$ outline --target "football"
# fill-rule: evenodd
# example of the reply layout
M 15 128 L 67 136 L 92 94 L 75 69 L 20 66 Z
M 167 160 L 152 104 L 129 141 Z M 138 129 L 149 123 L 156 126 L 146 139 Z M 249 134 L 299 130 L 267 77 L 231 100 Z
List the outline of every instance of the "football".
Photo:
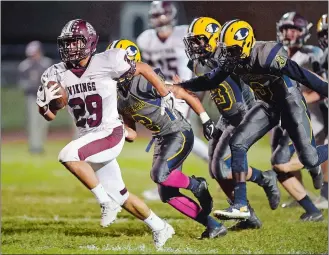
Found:
M 62 95 L 62 97 L 55 99 L 54 99 L 49 103 L 49 107 L 51 111 L 53 110 L 57 111 L 63 108 L 67 105 L 68 101 L 68 95 L 66 90 L 58 83 L 54 81 L 49 81 L 47 85 L 48 89 L 49 88 L 55 84 L 57 84 L 56 88 L 60 87 L 60 90 L 55 94 L 58 95 Z

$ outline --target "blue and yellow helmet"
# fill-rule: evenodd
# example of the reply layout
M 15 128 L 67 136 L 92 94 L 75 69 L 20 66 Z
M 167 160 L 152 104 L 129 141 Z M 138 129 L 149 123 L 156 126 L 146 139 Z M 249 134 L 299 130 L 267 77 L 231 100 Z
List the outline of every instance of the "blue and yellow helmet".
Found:
M 203 58 L 207 58 L 211 53 L 215 52 L 217 46 L 217 42 L 220 34 L 221 28 L 220 23 L 216 20 L 210 17 L 200 17 L 193 20 L 189 26 L 187 35 L 184 37 L 185 49 L 187 55 L 191 60 L 196 59 Z
M 237 20 L 232 20 L 225 23 L 222 28 L 219 39 L 219 45 L 224 46 L 226 49 L 228 56 L 234 57 L 238 57 L 242 59 L 249 57 L 252 49 L 255 44 L 256 40 L 254 34 L 253 28 L 251 26 L 248 22 L 242 20 L 236 19 Z
M 112 42 L 112 43 L 108 45 L 107 50 L 110 49 L 120 48 L 126 50 L 127 55 L 129 59 L 134 61 L 137 62 L 141 62 L 141 54 L 139 49 L 137 45 L 133 42 L 129 40 L 125 39 L 119 39 L 121 40 L 116 40 Z

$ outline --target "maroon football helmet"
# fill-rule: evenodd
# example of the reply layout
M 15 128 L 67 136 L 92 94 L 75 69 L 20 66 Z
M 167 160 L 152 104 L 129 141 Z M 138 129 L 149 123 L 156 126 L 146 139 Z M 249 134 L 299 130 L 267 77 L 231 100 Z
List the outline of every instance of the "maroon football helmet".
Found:
M 311 35 L 310 33 L 310 29 L 313 25 L 314 24 L 308 22 L 304 17 L 299 14 L 295 12 L 288 12 L 283 15 L 280 20 L 276 23 L 277 33 L 277 41 L 282 43 L 284 45 L 289 47 L 293 47 L 295 46 L 300 47 L 305 44 L 308 39 L 309 39 Z M 283 32 L 283 30 L 288 29 L 290 28 L 295 29 L 296 29 L 301 32 L 301 35 L 296 38 L 295 40 L 291 40 L 287 38 Z
M 80 19 L 77 19 L 69 21 L 62 30 L 60 35 L 57 39 L 58 48 L 61 59 L 63 62 L 72 64 L 73 66 L 77 66 L 80 61 L 91 55 L 95 53 L 98 40 L 98 36 L 95 30 L 91 24 L 84 20 Z
M 153 1 L 151 4 L 150 8 L 149 13 L 150 26 L 155 29 L 158 30 L 165 30 L 166 28 L 175 26 L 177 21 L 176 17 L 177 13 L 177 10 L 174 4 L 168 1 Z

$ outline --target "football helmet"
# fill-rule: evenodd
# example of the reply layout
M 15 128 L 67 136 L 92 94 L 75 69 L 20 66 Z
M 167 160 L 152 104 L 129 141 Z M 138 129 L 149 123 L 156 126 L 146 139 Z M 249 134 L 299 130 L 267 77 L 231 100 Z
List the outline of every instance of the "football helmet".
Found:
M 295 12 L 286 12 L 276 24 L 277 36 L 277 41 L 282 43 L 284 46 L 293 47 L 301 47 L 309 39 L 311 35 L 310 33 L 310 29 L 313 25 L 314 24 L 308 22 L 304 17 L 299 14 Z M 285 29 L 290 29 L 288 28 L 295 29 L 296 29 L 302 33 L 294 40 L 287 38 L 284 32 Z
M 84 20 L 80 19 L 76 19 L 70 21 L 65 25 L 57 39 L 58 48 L 61 60 L 66 63 L 71 63 L 74 67 L 78 65 L 80 61 L 91 55 L 95 53 L 98 40 L 98 36 L 95 30 L 91 24 Z
M 137 45 L 133 42 L 129 40 L 125 39 L 119 39 L 121 40 L 116 40 L 112 42 L 112 43 L 108 45 L 107 50 L 110 49 L 120 48 L 126 50 L 127 57 L 131 60 L 137 62 L 141 62 L 141 54 L 139 49 Z
M 241 62 L 241 60 L 247 59 L 250 55 L 251 51 L 255 44 L 256 40 L 254 34 L 253 29 L 250 24 L 242 20 L 236 19 L 226 22 L 223 26 L 220 35 L 218 44 L 219 52 L 217 61 L 219 65 L 233 67 Z
M 328 14 L 323 14 L 319 20 L 317 24 L 317 31 L 318 41 L 321 48 L 324 49 L 328 47 Z
M 188 29 L 188 34 L 184 37 L 185 51 L 187 55 L 190 60 L 199 59 L 201 58 L 204 59 L 208 58 L 217 48 L 217 44 L 221 29 L 220 23 L 216 20 L 212 18 L 208 17 L 200 17 L 193 20 Z
M 174 4 L 168 1 L 153 1 L 150 6 L 149 13 L 149 20 L 151 28 L 153 28 L 160 32 L 168 30 L 168 28 L 171 28 L 176 25 L 177 21 L 176 14 L 177 16 L 177 10 Z

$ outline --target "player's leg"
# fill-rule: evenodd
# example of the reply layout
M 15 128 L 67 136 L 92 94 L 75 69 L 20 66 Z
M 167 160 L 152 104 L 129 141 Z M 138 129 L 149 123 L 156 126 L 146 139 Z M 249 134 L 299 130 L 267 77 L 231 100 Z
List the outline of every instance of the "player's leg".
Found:
M 278 171 L 277 173 L 278 179 L 282 185 L 287 191 L 300 205 L 305 211 L 305 213 L 301 215 L 300 219 L 304 221 L 319 221 L 323 220 L 323 218 L 322 214 L 315 206 L 308 195 L 307 194 L 305 189 L 301 183 L 290 173 L 286 173 Z
M 318 209 L 328 209 L 328 161 L 325 161 L 321 166 L 321 167 L 323 174 L 323 185 L 322 185 L 320 194 L 321 194 L 320 198 L 316 201 L 315 200 L 315 205 L 316 205 Z M 320 104 L 320 108 L 324 122 L 324 129 L 323 129 L 325 136 L 324 144 L 327 144 L 328 142 L 328 108 L 325 103 L 326 102 L 321 102 Z
M 153 164 L 151 171 L 151 177 L 154 182 L 168 187 L 179 188 L 190 190 L 196 196 L 205 212 L 209 214 L 212 208 L 212 199 L 208 190 L 208 186 L 206 180 L 200 177 L 188 176 L 183 173 L 177 168 L 182 165 L 182 164 L 191 151 L 192 149 L 194 137 L 192 129 L 186 131 L 169 134 L 164 136 L 157 140 L 156 145 Z
M 178 188 L 169 187 L 158 185 L 159 189 L 159 193 L 162 201 L 169 204 L 178 211 L 190 218 L 203 225 L 207 228 L 206 229 L 201 236 L 203 238 L 214 238 L 220 236 L 226 235 L 227 231 L 226 228 L 206 213 L 204 211 L 194 200 L 180 193 Z
M 95 174 L 94 170 L 104 165 L 105 162 L 109 162 L 117 157 L 121 151 L 124 143 L 123 128 L 124 127 L 120 126 L 108 131 L 104 131 L 89 133 L 71 142 L 62 149 L 58 158 L 61 163 L 86 186 L 95 196 L 101 207 L 101 213 L 102 217 L 101 222 L 101 226 L 106 226 L 112 223 L 115 219 L 117 214 L 121 208 L 108 194 L 105 190 L 103 186 L 98 180 Z
M 192 153 L 193 153 L 198 157 L 207 162 L 209 162 L 208 147 L 206 143 L 201 139 L 195 135 L 194 138 L 194 144 L 192 149 Z M 155 188 L 146 190 L 142 194 L 145 199 L 152 201 L 160 200 L 160 196 L 159 195 L 158 190 L 155 186 Z M 193 125 L 193 129 L 196 128 L 198 129 L 197 125 Z M 194 121 L 192 122 L 195 124 L 198 122 Z
M 293 172 L 289 171 L 303 168 L 303 165 L 299 162 L 298 158 L 291 158 L 294 152 L 294 148 L 291 148 L 291 142 L 287 132 L 280 127 L 276 127 L 275 130 L 281 134 L 281 136 L 276 144 L 277 148 L 273 152 L 271 160 L 275 170 L 277 171 L 278 179 L 282 185 L 287 191 L 294 199 L 305 211 L 305 212 L 300 219 L 307 220 L 313 220 L 317 221 L 321 219 L 321 214 L 314 205 L 310 198 L 307 194 L 305 189 L 299 180 L 294 176 Z
M 230 140 L 235 129 L 236 128 L 232 126 L 228 126 L 223 133 L 216 146 L 212 160 L 212 167 L 213 175 L 217 181 L 226 180 L 232 180 L 231 159 L 231 152 L 229 144 Z M 276 173 L 272 170 L 265 171 L 263 172 L 253 167 L 248 167 L 248 172 L 245 180 L 253 182 L 257 184 L 263 188 L 268 198 L 270 206 L 273 210 L 277 208 L 279 204 L 280 200 L 280 192 L 277 183 Z M 228 193 L 224 191 L 227 194 L 232 192 L 232 190 L 228 190 Z M 231 200 L 233 199 L 229 196 L 228 196 Z
M 232 163 L 231 163 L 233 178 L 235 182 L 234 195 L 234 204 L 226 210 L 218 210 L 218 213 L 224 216 L 237 219 L 242 218 L 246 219 L 246 218 L 250 217 L 250 212 L 247 205 L 246 181 L 248 169 L 247 156 L 247 152 L 250 147 L 261 138 L 278 123 L 278 116 L 268 105 L 262 102 L 258 102 L 253 108 L 249 110 L 241 123 L 236 129 L 229 142 L 232 155 Z
M 304 100 L 298 88 L 291 88 L 290 95 L 286 97 L 284 103 L 285 111 L 282 111 L 282 125 L 284 129 L 286 129 L 290 137 L 294 144 L 296 151 L 301 162 L 309 171 L 313 179 L 322 174 L 321 169 L 315 168 L 328 159 L 328 145 L 321 145 L 316 147 L 315 140 L 313 134 L 308 111 Z
M 226 228 L 208 216 L 212 208 L 212 198 L 208 190 L 208 186 L 205 179 L 200 177 L 189 177 L 181 172 L 181 165 L 191 151 L 193 144 L 193 130 L 188 130 L 190 131 L 179 132 L 167 135 L 157 140 L 155 148 L 154 159 L 151 174 L 152 179 L 160 186 L 159 190 L 163 202 L 167 202 L 177 210 L 190 217 L 202 224 L 207 223 L 207 231 L 204 233 L 209 233 L 209 237 L 213 237 L 224 234 L 226 232 Z M 179 193 L 179 188 L 190 190 L 196 197 L 200 203 L 202 210 L 202 212 L 199 216 L 200 206 L 190 198 Z
M 275 150 L 272 155 L 272 164 L 276 169 L 280 169 L 284 172 L 291 172 L 303 186 L 301 171 L 300 170 L 305 166 L 297 159 L 292 157 L 295 151 L 295 148 L 292 143 L 288 134 L 287 130 L 282 130 L 282 135 Z M 310 173 L 320 173 L 320 174 L 311 174 L 313 180 L 313 184 L 316 189 L 320 189 L 322 183 L 322 179 L 320 166 L 316 166 L 308 169 Z
M 319 209 L 328 209 L 328 161 L 325 161 L 321 166 L 323 174 L 323 184 L 321 188 L 320 195 L 321 195 L 319 199 L 315 201 L 315 206 Z
M 128 191 L 123 181 L 119 165 L 115 159 L 105 165 L 101 167 L 96 170 L 96 176 L 99 181 L 103 186 L 105 190 L 115 201 L 119 205 L 129 212 L 131 214 L 142 221 L 149 226 L 152 231 L 153 235 L 154 242 L 157 248 L 163 246 L 168 239 L 171 238 L 174 233 L 174 229 L 170 225 L 160 218 L 139 198 L 135 195 L 129 192 Z

